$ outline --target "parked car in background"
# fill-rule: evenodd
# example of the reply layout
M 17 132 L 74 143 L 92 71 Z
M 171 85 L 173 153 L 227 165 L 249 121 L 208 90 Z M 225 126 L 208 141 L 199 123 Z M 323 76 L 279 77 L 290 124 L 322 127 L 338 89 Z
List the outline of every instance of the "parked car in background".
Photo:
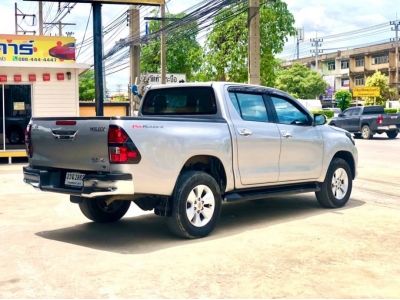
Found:
M 339 108 L 325 108 L 322 110 L 332 111 L 334 113 L 334 117 L 338 117 L 338 115 L 343 111 Z
M 360 106 L 349 108 L 330 121 L 330 125 L 342 128 L 355 134 L 355 137 L 361 137 L 364 139 L 370 139 L 376 133 L 380 134 L 382 133 L 386 133 L 389 139 L 393 139 L 397 137 L 400 127 L 400 114 L 385 114 L 383 106 Z

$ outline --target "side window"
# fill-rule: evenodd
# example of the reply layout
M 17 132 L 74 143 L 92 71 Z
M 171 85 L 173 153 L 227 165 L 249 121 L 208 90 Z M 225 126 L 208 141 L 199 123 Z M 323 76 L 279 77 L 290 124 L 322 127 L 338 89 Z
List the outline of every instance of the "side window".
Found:
M 361 112 L 361 108 L 357 108 L 353 109 L 353 111 L 351 115 L 352 116 L 359 116 Z
M 352 115 L 353 114 L 353 110 L 355 109 L 348 109 L 344 111 L 344 116 L 348 117 Z
M 272 96 L 271 95 L 271 99 L 277 115 L 278 123 L 284 124 L 297 125 L 310 125 L 310 120 L 307 114 L 306 114 L 289 101 L 285 99 Z
M 263 122 L 267 122 L 269 121 L 267 112 L 263 97 L 261 94 L 241 93 L 234 92 L 230 92 L 229 95 L 233 105 L 237 111 L 241 116 L 243 120 L 250 121 Z

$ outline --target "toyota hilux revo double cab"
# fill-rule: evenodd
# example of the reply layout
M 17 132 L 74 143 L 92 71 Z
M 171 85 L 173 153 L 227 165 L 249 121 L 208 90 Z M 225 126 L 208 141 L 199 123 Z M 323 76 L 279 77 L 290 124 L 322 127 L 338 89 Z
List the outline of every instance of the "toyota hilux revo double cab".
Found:
M 113 222 L 123 217 L 132 201 L 145 210 L 153 210 L 157 215 L 164 216 L 170 229 L 177 235 L 187 238 L 196 238 L 208 235 L 216 225 L 223 202 L 260 199 L 281 194 L 315 192 L 317 200 L 323 207 L 332 208 L 342 207 L 348 202 L 352 189 L 352 182 L 356 175 L 357 153 L 353 138 L 347 131 L 326 125 L 326 118 L 321 115 L 312 115 L 294 98 L 279 90 L 258 86 L 220 82 L 150 86 L 143 97 L 138 117 L 108 117 L 74 118 L 67 117 L 33 118 L 28 126 L 26 134 L 26 145 L 30 164 L 24 168 L 24 181 L 43 191 L 69 194 L 72 203 L 77 203 L 85 216 L 96 222 Z

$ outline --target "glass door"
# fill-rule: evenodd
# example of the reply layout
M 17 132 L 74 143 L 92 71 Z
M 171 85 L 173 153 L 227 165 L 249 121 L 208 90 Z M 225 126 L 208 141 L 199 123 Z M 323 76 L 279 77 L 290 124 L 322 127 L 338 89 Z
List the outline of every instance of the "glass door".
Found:
M 3 134 L 3 149 L 5 144 L 5 149 L 24 149 L 24 131 L 31 117 L 31 85 L 3 85 L 3 108 L 1 115 L 2 115 L 3 127 L 1 131 Z

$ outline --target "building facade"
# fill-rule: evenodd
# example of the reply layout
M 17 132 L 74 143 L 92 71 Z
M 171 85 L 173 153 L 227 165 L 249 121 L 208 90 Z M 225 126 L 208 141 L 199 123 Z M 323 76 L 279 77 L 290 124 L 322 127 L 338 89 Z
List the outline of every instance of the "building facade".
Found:
M 378 70 L 389 77 L 389 83 L 392 88 L 398 88 L 396 81 L 396 64 L 395 45 L 392 43 L 385 43 L 371 46 L 358 48 L 319 55 L 318 60 L 318 70 L 330 86 L 333 92 L 340 90 L 350 90 L 357 86 L 365 86 L 366 78 L 372 75 Z M 311 56 L 290 61 L 284 63 L 284 67 L 289 67 L 296 62 L 307 66 L 315 70 L 315 56 Z

